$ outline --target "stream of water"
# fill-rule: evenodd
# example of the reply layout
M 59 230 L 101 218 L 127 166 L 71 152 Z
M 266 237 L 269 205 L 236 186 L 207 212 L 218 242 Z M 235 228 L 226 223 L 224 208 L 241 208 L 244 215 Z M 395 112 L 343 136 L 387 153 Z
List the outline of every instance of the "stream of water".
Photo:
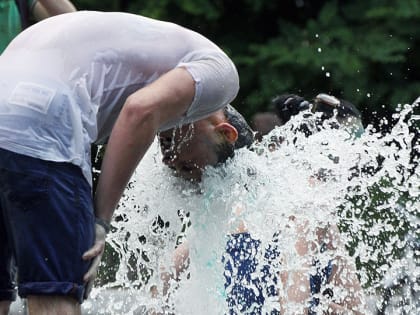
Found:
M 227 312 L 226 294 L 231 289 L 225 286 L 225 264 L 222 259 L 228 238 L 241 224 L 260 244 L 259 248 L 268 248 L 275 240 L 281 263 L 273 264 L 272 273 L 280 273 L 288 269 L 293 270 L 304 264 L 303 257 L 296 255 L 295 244 L 303 234 L 307 242 L 319 243 L 317 231 L 338 228 L 340 238 L 322 241 L 333 243 L 334 250 L 313 249 L 311 253 L 324 265 L 336 257 L 344 257 L 355 269 L 343 278 L 356 276 L 363 288 L 360 298 L 366 303 L 358 306 L 367 314 L 419 314 L 419 232 L 420 186 L 418 162 L 419 142 L 413 140 L 413 126 L 418 129 L 419 117 L 413 114 L 411 106 L 405 105 L 396 116 L 398 121 L 390 131 L 382 133 L 369 126 L 361 137 L 355 139 L 345 131 L 326 127 L 308 138 L 299 133 L 294 126 L 306 118 L 299 116 L 286 125 L 274 130 L 251 150 L 245 149 L 237 151 L 235 158 L 223 167 L 207 169 L 201 183 L 194 184 L 176 177 L 162 164 L 158 146 L 155 142 L 137 170 L 117 211 L 113 230 L 108 239 L 109 247 L 102 273 L 107 280 L 93 292 L 92 299 L 84 304 L 86 314 L 141 314 L 152 308 L 168 314 L 223 314 Z M 189 262 L 187 270 L 177 281 L 171 281 L 169 295 L 163 296 L 162 272 L 171 271 L 174 249 L 184 240 L 188 240 Z M 283 286 L 275 297 L 266 295 L 263 311 L 280 309 L 279 297 L 288 289 Z M 335 301 L 343 302 L 350 289 L 335 288 Z M 254 254 L 258 265 L 263 266 L 268 263 L 261 250 Z M 298 313 L 305 305 L 289 304 L 286 313 Z M 260 277 L 261 268 L 256 268 L 254 277 Z M 95 303 L 102 305 L 98 311 Z

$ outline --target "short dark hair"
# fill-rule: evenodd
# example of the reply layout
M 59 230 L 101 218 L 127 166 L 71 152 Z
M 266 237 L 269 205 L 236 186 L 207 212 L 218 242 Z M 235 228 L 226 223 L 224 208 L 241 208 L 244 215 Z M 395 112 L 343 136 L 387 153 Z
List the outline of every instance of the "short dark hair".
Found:
M 244 117 L 231 105 L 224 106 L 223 112 L 225 116 L 228 123 L 235 127 L 238 133 L 238 139 L 232 144 L 227 141 L 217 144 L 216 152 L 218 159 L 217 164 L 222 164 L 226 162 L 230 158 L 234 157 L 234 151 L 241 148 L 245 147 L 249 148 L 254 141 L 254 132 L 249 125 Z

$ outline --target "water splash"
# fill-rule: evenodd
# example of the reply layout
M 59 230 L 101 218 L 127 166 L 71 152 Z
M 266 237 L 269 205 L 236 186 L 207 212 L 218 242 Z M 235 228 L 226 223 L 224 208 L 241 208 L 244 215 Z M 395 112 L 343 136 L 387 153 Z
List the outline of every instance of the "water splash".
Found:
M 420 185 L 418 165 L 419 159 L 419 144 L 412 131 L 419 122 L 411 106 L 405 105 L 396 116 L 397 122 L 388 133 L 380 133 L 369 126 L 361 137 L 354 138 L 344 130 L 332 129 L 327 122 L 323 128 L 309 137 L 299 132 L 302 121 L 312 127 L 314 117 L 297 116 L 288 124 L 274 130 L 250 151 L 246 149 L 238 150 L 235 158 L 223 167 L 207 169 L 202 182 L 197 185 L 172 176 L 171 171 L 161 164 L 160 150 L 155 142 L 138 168 L 117 210 L 113 230 L 108 239 L 108 248 L 101 274 L 101 284 L 94 292 L 94 299 L 106 295 L 102 310 L 103 314 L 141 314 L 152 308 L 167 314 L 222 314 L 227 312 L 226 295 L 230 288 L 225 288 L 223 255 L 229 234 L 244 224 L 263 249 L 273 246 L 273 236 L 281 254 L 281 263 L 271 264 L 274 273 L 298 269 L 307 262 L 296 254 L 295 244 L 303 237 L 312 244 L 330 243 L 334 250 L 321 251 L 320 246 L 310 249 L 310 254 L 315 255 L 322 267 L 339 255 L 353 262 L 357 270 L 343 277 L 350 279 L 356 274 L 361 283 L 366 300 L 366 312 L 374 314 L 419 314 L 419 231 Z M 188 272 L 180 275 L 180 279 L 170 281 L 169 295 L 162 295 L 164 288 L 161 279 L 163 272 L 173 272 L 173 251 L 184 239 L 188 240 L 190 258 Z M 320 242 L 317 231 L 330 229 L 335 226 L 341 231 L 339 239 L 332 238 L 328 233 L 323 234 L 324 240 Z M 279 299 L 267 295 L 263 310 L 280 309 Z M 342 288 L 332 287 L 336 301 L 344 300 L 351 293 Z M 288 313 L 298 312 L 308 305 L 289 303 Z M 261 252 L 255 252 L 255 259 L 260 266 L 267 265 L 267 260 Z M 278 283 L 280 297 L 288 290 Z M 253 278 L 261 277 L 261 268 L 257 268 Z M 297 218 L 300 224 L 290 218 Z

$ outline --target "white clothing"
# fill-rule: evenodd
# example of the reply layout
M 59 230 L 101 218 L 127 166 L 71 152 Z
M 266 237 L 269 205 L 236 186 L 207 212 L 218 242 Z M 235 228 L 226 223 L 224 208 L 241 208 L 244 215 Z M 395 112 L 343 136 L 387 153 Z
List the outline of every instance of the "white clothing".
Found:
M 18 153 L 46 160 L 73 163 L 81 167 L 86 178 L 91 182 L 90 158 L 90 143 L 103 143 L 107 140 L 122 106 L 129 95 L 152 82 L 168 71 L 177 67 L 185 67 L 195 80 L 195 98 L 182 119 L 173 121 L 160 128 L 164 130 L 200 119 L 223 107 L 233 100 L 239 89 L 238 75 L 235 66 L 223 51 L 202 35 L 174 24 L 127 13 L 80 11 L 51 17 L 30 27 L 15 38 L 0 57 L 0 147 Z

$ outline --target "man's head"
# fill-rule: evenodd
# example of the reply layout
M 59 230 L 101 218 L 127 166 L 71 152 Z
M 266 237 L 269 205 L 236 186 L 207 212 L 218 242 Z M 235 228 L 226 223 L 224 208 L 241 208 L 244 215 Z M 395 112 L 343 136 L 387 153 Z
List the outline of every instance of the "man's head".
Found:
M 165 131 L 159 134 L 159 140 L 163 156 L 163 162 L 171 168 L 175 170 L 178 175 L 184 178 L 194 180 L 200 180 L 203 169 L 207 166 L 215 166 L 223 163 L 228 159 L 234 156 L 234 150 L 251 145 L 254 138 L 254 133 L 247 123 L 243 116 L 231 106 L 229 105 L 210 116 L 192 124 Z

